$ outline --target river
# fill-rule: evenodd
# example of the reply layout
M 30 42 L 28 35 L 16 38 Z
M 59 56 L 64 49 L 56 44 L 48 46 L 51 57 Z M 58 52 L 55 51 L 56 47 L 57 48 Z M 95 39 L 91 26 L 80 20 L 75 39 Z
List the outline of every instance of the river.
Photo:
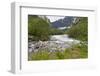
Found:
M 52 35 L 50 39 L 51 41 L 54 40 L 52 41 L 64 42 L 72 42 L 79 43 L 79 40 L 76 40 L 72 38 L 68 37 L 68 35 Z
M 27 43 L 30 45 L 28 45 L 29 49 L 29 52 L 36 51 L 38 51 L 38 49 L 49 48 L 50 51 L 54 51 L 59 48 L 64 50 L 65 49 L 72 46 L 73 44 L 77 44 L 81 41 L 77 40 L 73 39 L 74 38 L 69 38 L 68 35 L 53 35 L 51 36 L 49 41 L 39 41 L 35 43 L 33 42 L 35 41 Z

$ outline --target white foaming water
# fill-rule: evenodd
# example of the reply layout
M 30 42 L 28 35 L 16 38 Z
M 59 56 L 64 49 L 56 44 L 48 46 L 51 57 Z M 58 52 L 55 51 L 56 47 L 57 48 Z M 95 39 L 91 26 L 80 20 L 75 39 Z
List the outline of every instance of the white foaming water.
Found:
M 74 42 L 79 43 L 80 41 L 73 39 L 68 37 L 68 35 L 53 35 L 52 37 L 51 35 L 51 40 L 59 41 L 64 42 Z

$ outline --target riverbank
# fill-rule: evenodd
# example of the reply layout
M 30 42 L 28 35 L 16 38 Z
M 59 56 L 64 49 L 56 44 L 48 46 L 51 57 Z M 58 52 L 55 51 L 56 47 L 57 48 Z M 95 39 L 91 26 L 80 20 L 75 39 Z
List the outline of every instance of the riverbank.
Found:
M 32 41 L 28 43 L 28 50 L 29 60 L 40 60 L 44 59 L 42 60 L 49 59 L 62 59 L 66 58 L 64 59 L 69 58 L 83 58 L 85 57 L 86 59 L 87 55 L 86 55 L 87 53 L 84 54 L 84 52 L 87 52 L 87 49 L 86 50 L 87 46 L 88 45 L 80 44 L 80 41 L 78 40 L 73 39 L 68 37 L 68 35 L 54 35 L 52 36 L 51 37 L 49 41 L 39 41 L 35 42 L 37 41 Z M 84 50 L 85 49 L 86 51 L 82 51 L 80 50 Z M 86 47 L 83 47 L 84 46 Z M 75 51 L 72 51 L 73 50 Z

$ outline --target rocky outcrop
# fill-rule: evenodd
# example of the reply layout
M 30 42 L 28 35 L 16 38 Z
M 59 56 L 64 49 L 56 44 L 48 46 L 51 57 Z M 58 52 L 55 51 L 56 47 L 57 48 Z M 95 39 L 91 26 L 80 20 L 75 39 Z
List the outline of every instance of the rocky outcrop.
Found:
M 75 24 L 79 22 L 81 18 L 79 17 L 74 17 L 72 23 Z
M 41 15 L 37 16 L 48 22 L 49 24 L 50 22 L 50 20 L 45 16 Z

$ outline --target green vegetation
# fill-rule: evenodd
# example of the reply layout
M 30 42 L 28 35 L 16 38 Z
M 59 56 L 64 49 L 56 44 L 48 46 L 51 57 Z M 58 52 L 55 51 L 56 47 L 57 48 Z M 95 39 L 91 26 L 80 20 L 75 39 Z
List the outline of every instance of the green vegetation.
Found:
M 50 26 L 50 23 L 45 20 L 41 18 L 36 15 L 29 15 L 28 18 L 28 35 L 32 37 L 31 40 L 36 41 L 40 41 L 38 40 L 44 41 L 49 40 L 49 36 L 52 35 L 64 34 L 65 32 L 65 30 L 61 30 L 54 28 Z M 29 39 L 30 39 L 30 38 L 29 37 Z
M 72 58 L 88 58 L 88 53 L 87 49 L 88 49 L 87 45 L 80 43 L 82 44 L 73 45 L 72 48 L 69 48 L 65 50 L 66 57 L 70 59 L 70 58 L 74 59 Z
M 41 49 L 37 52 L 27 54 L 29 55 L 29 60 L 28 58 L 29 62 L 31 60 L 49 60 L 62 59 L 73 59 L 86 58 L 88 57 L 88 53 L 87 48 L 88 50 L 87 45 L 81 43 L 81 44 L 74 45 L 70 48 L 66 48 L 65 51 L 60 51 L 58 48 L 56 52 L 49 52 L 48 49 Z
M 50 31 L 50 35 L 60 35 L 65 33 L 65 30 L 61 30 L 56 28 L 52 28 L 51 26 Z
M 48 60 L 63 59 L 75 59 L 84 58 L 88 58 L 88 44 L 87 46 L 88 40 L 88 18 L 86 17 L 80 17 L 80 19 L 77 23 L 73 24 L 73 26 L 71 28 L 67 29 L 61 30 L 51 27 L 51 23 L 46 20 L 42 19 L 44 18 L 39 17 L 36 15 L 29 15 L 28 18 L 28 35 L 29 39 L 27 40 L 37 41 L 41 40 L 42 41 L 47 41 L 49 40 L 51 35 L 58 35 L 65 34 L 67 33 L 69 37 L 73 38 L 77 40 L 80 40 L 80 43 L 78 44 L 73 45 L 68 48 L 67 46 L 65 49 L 66 50 L 61 50 L 60 48 L 56 48 L 56 51 L 54 52 L 50 52 L 50 49 L 49 48 L 41 49 L 39 48 L 37 52 L 34 52 L 28 53 L 28 58 L 29 62 L 31 60 Z
M 49 23 L 41 18 L 40 18 L 36 15 L 29 15 L 28 18 L 28 35 L 34 37 L 32 39 L 36 41 L 42 40 L 43 41 L 48 40 L 50 35 L 49 36 L 50 28 Z
M 68 36 L 79 40 L 86 41 L 88 40 L 88 18 L 86 17 L 81 17 L 79 22 L 77 24 L 73 24 L 73 25 L 67 32 L 67 34 L 70 35 Z

